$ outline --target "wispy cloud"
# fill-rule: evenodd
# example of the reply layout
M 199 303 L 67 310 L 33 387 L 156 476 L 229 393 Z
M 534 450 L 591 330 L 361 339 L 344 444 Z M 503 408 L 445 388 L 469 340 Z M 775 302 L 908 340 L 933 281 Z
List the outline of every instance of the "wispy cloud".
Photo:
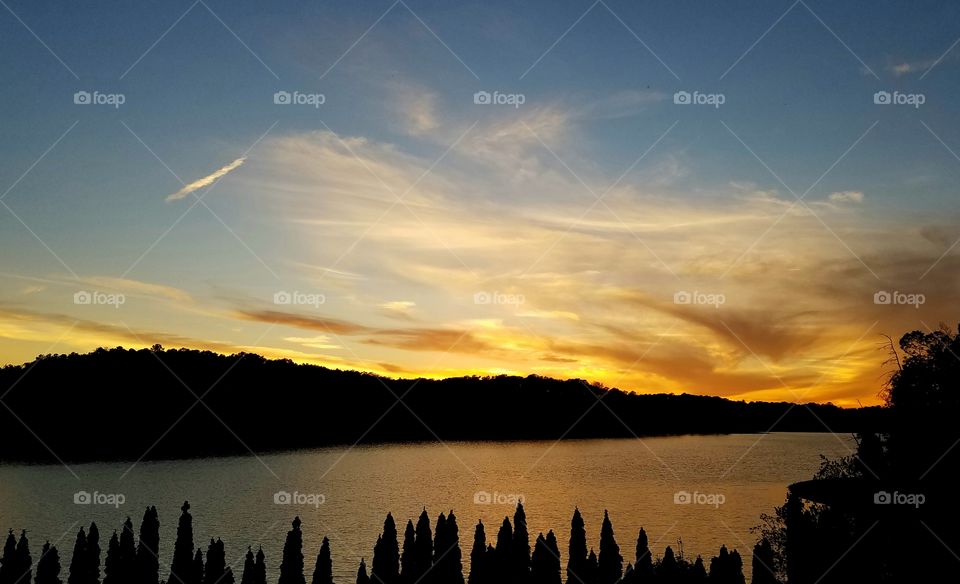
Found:
M 166 199 L 167 202 L 183 199 L 187 195 L 212 184 L 230 172 L 241 166 L 246 161 L 246 157 L 241 157 L 226 165 L 209 175 L 188 184 L 176 192 L 170 195 Z
M 843 191 L 841 192 L 834 192 L 829 195 L 828 199 L 832 202 L 839 203 L 843 203 L 847 202 L 852 203 L 862 203 L 864 199 L 864 193 L 861 191 Z

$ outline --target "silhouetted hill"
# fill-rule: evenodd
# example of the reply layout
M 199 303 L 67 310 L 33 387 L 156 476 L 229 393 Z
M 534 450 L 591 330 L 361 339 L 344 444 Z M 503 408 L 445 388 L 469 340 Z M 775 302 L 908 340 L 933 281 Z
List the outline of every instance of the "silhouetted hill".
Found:
M 880 423 L 884 412 L 879 408 L 849 410 L 830 405 L 746 402 L 694 395 L 637 395 L 590 385 L 578 380 L 563 381 L 536 376 L 463 377 L 440 380 L 390 379 L 353 371 L 335 370 L 246 354 L 242 358 L 192 350 L 137 350 L 118 348 L 84 354 L 41 356 L 31 363 L 0 369 L 0 456 L 0 460 L 55 461 L 53 453 L 66 460 L 138 459 L 148 451 L 147 459 L 192 457 L 247 453 L 244 443 L 257 452 L 338 444 L 415 441 L 557 439 L 662 435 L 780 431 L 859 431 Z

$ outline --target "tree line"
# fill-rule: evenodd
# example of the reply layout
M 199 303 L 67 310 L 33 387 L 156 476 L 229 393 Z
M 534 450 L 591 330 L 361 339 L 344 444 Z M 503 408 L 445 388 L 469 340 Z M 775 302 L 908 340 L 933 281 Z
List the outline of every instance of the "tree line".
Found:
M 150 459 L 187 458 L 247 453 L 244 443 L 258 453 L 338 444 L 468 440 L 506 440 L 610 438 L 662 435 L 764 432 L 775 426 L 778 431 L 856 431 L 877 422 L 878 409 L 845 410 L 828 404 L 748 403 L 707 396 L 634 394 L 579 380 L 559 380 L 538 376 L 459 377 L 440 380 L 393 379 L 354 371 L 335 370 L 283 360 L 269 360 L 255 354 L 222 355 L 211 352 L 157 347 L 150 349 L 99 349 L 88 354 L 44 355 L 25 365 L 0 367 L 0 390 L 9 409 L 0 407 L 0 460 L 55 462 L 50 450 L 64 460 L 137 460 L 150 448 Z M 137 430 L 117 441 L 111 432 L 116 419 L 138 419 Z M 523 424 L 492 425 L 487 422 L 503 414 L 503 404 L 508 404 Z M 314 412 L 318 424 L 292 424 L 305 411 Z M 193 407 L 200 394 L 206 407 Z M 143 403 L 150 403 L 149 416 L 143 415 Z M 41 436 L 49 450 L 28 431 Z M 394 407 L 401 395 L 405 407 Z
M 742 559 L 738 551 L 722 547 L 707 565 L 699 554 L 692 562 L 668 545 L 661 556 L 654 557 L 644 528 L 637 536 L 634 560 L 625 563 L 608 514 L 604 513 L 597 549 L 588 546 L 586 527 L 579 509 L 573 510 L 565 568 L 557 538 L 552 530 L 531 540 L 524 507 L 519 502 L 512 519 L 505 517 L 494 538 L 488 539 L 482 520 L 475 527 L 469 559 L 469 576 L 465 581 L 458 522 L 455 512 L 440 513 L 433 525 L 425 508 L 415 522 L 407 520 L 401 544 L 397 524 L 388 512 L 369 564 L 361 558 L 355 584 L 580 584 L 745 584 Z M 222 539 L 211 539 L 205 551 L 196 545 L 189 502 L 182 505 L 168 578 L 160 578 L 160 525 L 156 507 L 147 507 L 136 538 L 130 517 L 107 541 L 105 559 L 97 524 L 78 530 L 66 576 L 66 584 L 238 584 L 226 556 Z M 26 530 L 17 539 L 10 529 L 0 559 L 0 584 L 64 584 L 60 555 L 55 545 L 46 542 L 34 566 Z M 307 584 L 301 519 L 296 517 L 285 537 L 277 584 Z M 239 584 L 268 584 L 266 558 L 262 549 L 247 548 Z M 334 584 L 330 539 L 324 537 L 313 566 L 310 584 Z M 770 584 L 776 582 L 764 565 L 772 565 L 770 546 L 763 541 L 754 549 L 753 584 Z

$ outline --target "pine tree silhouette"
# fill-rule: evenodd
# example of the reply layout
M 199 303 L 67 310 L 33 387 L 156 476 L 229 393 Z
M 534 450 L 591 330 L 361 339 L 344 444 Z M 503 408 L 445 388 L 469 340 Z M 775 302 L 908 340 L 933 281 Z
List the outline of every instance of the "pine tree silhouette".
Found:
M 16 578 L 14 574 L 16 562 L 16 539 L 11 528 L 10 529 L 4 545 L 2 557 L 0 557 L 0 584 L 12 584 Z
M 424 508 L 418 519 L 415 530 L 416 539 L 415 542 L 415 556 L 413 578 L 411 582 L 417 582 L 431 568 L 432 562 L 433 540 L 428 514 Z
M 329 540 L 327 537 L 324 537 L 317 557 L 311 584 L 333 584 L 332 567 L 332 563 Z
M 690 578 L 691 584 L 705 584 L 708 580 L 708 575 L 706 571 L 702 557 L 698 554 L 690 573 Z
M 496 545 L 495 564 L 495 578 L 497 582 L 506 583 L 510 583 L 512 574 L 513 530 L 510 521 L 508 517 L 505 517 L 498 532 Z
M 514 516 L 514 532 L 511 547 L 511 562 L 512 582 L 515 584 L 527 584 L 529 577 L 531 557 L 530 556 L 531 552 L 530 541 L 526 523 L 526 517 L 522 502 L 518 502 Z
M 241 576 L 241 584 L 255 584 L 256 580 L 256 569 L 254 561 L 254 555 L 250 546 L 245 556 L 244 565 Z
M 586 576 L 587 546 L 585 524 L 580 513 L 578 508 L 575 509 L 571 523 L 571 529 L 568 548 L 567 577 L 566 584 L 587 584 Z
M 560 573 L 561 563 L 555 535 L 550 531 L 546 539 L 541 532 L 536 540 L 531 560 L 530 584 L 561 584 L 561 578 Z
M 485 529 L 481 519 L 478 523 L 475 529 L 474 539 L 470 557 L 470 574 L 468 580 L 468 584 L 492 584 L 489 575 Z
M 745 579 L 742 570 L 742 559 L 736 549 L 730 554 L 725 546 L 721 546 L 719 554 L 711 560 L 709 574 L 711 583 L 715 582 L 719 584 L 744 584 Z
M 101 549 L 99 543 L 99 531 L 95 523 L 92 522 L 87 532 L 86 543 L 84 555 L 85 560 L 84 564 L 85 580 L 85 584 L 100 584 L 100 563 Z
M 396 525 L 391 513 L 388 513 L 385 519 L 382 533 L 378 538 L 372 561 L 370 579 L 373 584 L 395 584 L 399 583 L 400 567 L 400 556 Z
M 361 560 L 357 575 L 356 584 L 370 584 L 370 579 L 367 574 L 366 564 L 362 558 Z
M 278 584 L 305 584 L 304 567 L 304 557 L 302 551 L 303 544 L 300 518 L 297 515 L 292 522 L 292 528 L 287 535 L 283 550 Z
M 637 539 L 633 581 L 637 584 L 647 584 L 651 582 L 653 578 L 653 568 L 652 555 L 649 547 L 647 534 L 641 526 Z
M 201 549 L 198 547 L 191 563 L 189 576 L 192 582 L 201 583 L 203 579 L 204 569 L 204 561 Z
M 37 562 L 36 577 L 35 584 L 63 584 L 59 576 L 61 569 L 59 554 L 57 548 L 46 541 L 43 547 L 41 555 Z
M 181 507 L 182 514 L 179 519 L 177 530 L 177 536 L 174 547 L 173 557 L 170 569 L 170 584 L 200 584 L 200 580 L 194 578 L 194 549 L 192 516 L 189 512 L 190 506 L 186 500 Z
M 404 584 L 415 584 L 416 560 L 416 535 L 412 521 L 408 519 L 405 530 L 402 554 L 400 559 L 401 569 L 401 582 Z
M 225 576 L 226 566 L 225 550 L 223 542 L 219 539 L 215 541 L 211 539 L 208 548 L 206 564 L 204 569 L 203 578 L 203 584 L 222 584 L 223 580 Z
M 614 584 L 619 581 L 622 575 L 622 558 L 619 547 L 615 539 L 613 529 L 607 511 L 605 510 L 601 529 L 600 540 L 600 551 L 598 561 L 598 570 L 599 584 Z
M 253 576 L 254 574 L 253 584 L 266 584 L 267 580 L 266 575 L 265 557 L 261 546 L 256 555 Z
M 139 542 L 136 551 L 135 569 L 136 573 L 136 584 L 159 584 L 159 530 L 160 526 L 157 511 L 155 505 L 146 509 L 140 525 Z
M 121 569 L 120 565 L 121 561 L 120 554 L 121 556 L 119 539 L 115 530 L 108 543 L 107 553 L 104 565 L 104 575 L 103 584 L 119 584 L 121 580 Z
M 584 584 L 597 584 L 599 581 L 599 574 L 598 559 L 596 554 L 591 547 L 585 565 L 586 576 L 583 580 Z
M 778 584 L 774 569 L 774 553 L 771 545 L 768 539 L 764 537 L 755 545 L 753 552 L 752 565 L 752 584 Z
M 681 570 L 671 546 L 667 546 L 665 550 L 664 555 L 657 566 L 656 571 L 657 582 L 679 582 Z
M 26 534 L 26 530 L 22 530 L 21 535 L 16 548 L 16 559 L 15 572 L 16 578 L 14 583 L 20 582 L 24 584 L 30 584 L 32 577 L 32 558 L 29 551 L 29 542 Z
M 632 563 L 628 562 L 624 570 L 623 576 L 619 583 L 624 584 L 635 584 L 636 581 L 635 576 L 634 568 Z
M 434 536 L 432 568 L 424 581 L 438 584 L 442 584 L 442 567 L 441 562 L 445 552 L 449 549 L 446 530 L 446 516 L 441 512 L 438 517 L 435 527 Z
M 70 565 L 69 567 L 68 584 L 88 584 L 86 573 L 86 552 L 87 538 L 84 529 L 81 527 L 76 538 Z M 8 540 L 8 545 L 12 534 L 12 530 Z M 4 556 L 7 556 L 5 551 Z
M 133 529 L 133 525 L 130 517 L 127 517 L 123 525 L 119 538 L 119 553 L 118 562 L 116 566 L 117 572 L 117 580 L 118 584 L 136 584 L 136 547 Z
M 223 576 L 219 584 L 235 584 L 235 578 L 231 567 L 227 566 L 224 571 Z
M 442 512 L 437 521 L 434 546 L 434 564 L 432 576 L 432 581 L 441 584 L 464 584 L 462 569 L 462 553 L 459 546 L 459 539 L 458 528 L 453 510 L 445 517 Z

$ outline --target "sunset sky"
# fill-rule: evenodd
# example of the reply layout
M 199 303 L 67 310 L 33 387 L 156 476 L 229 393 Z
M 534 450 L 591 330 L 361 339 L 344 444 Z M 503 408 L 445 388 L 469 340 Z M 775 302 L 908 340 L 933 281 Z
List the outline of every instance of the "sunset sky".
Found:
M 958 322 L 958 187 L 960 180 L 960 6 L 944 3 L 723 2 L 443 2 L 439 1 L 283 2 L 266 15 L 260 2 L 209 0 L 67 3 L 1 0 L 0 13 L 0 364 L 21 364 L 40 354 L 152 345 L 238 351 L 405 377 L 509 373 L 577 377 L 639 392 L 687 392 L 752 400 L 829 401 L 843 405 L 876 404 L 884 375 L 882 338 Z M 122 305 L 74 303 L 81 290 L 102 301 L 122 295 Z M 715 101 L 720 105 L 675 103 L 677 91 Z M 475 93 L 485 91 L 510 103 L 475 104 Z M 874 301 L 882 291 L 899 293 L 889 305 Z

